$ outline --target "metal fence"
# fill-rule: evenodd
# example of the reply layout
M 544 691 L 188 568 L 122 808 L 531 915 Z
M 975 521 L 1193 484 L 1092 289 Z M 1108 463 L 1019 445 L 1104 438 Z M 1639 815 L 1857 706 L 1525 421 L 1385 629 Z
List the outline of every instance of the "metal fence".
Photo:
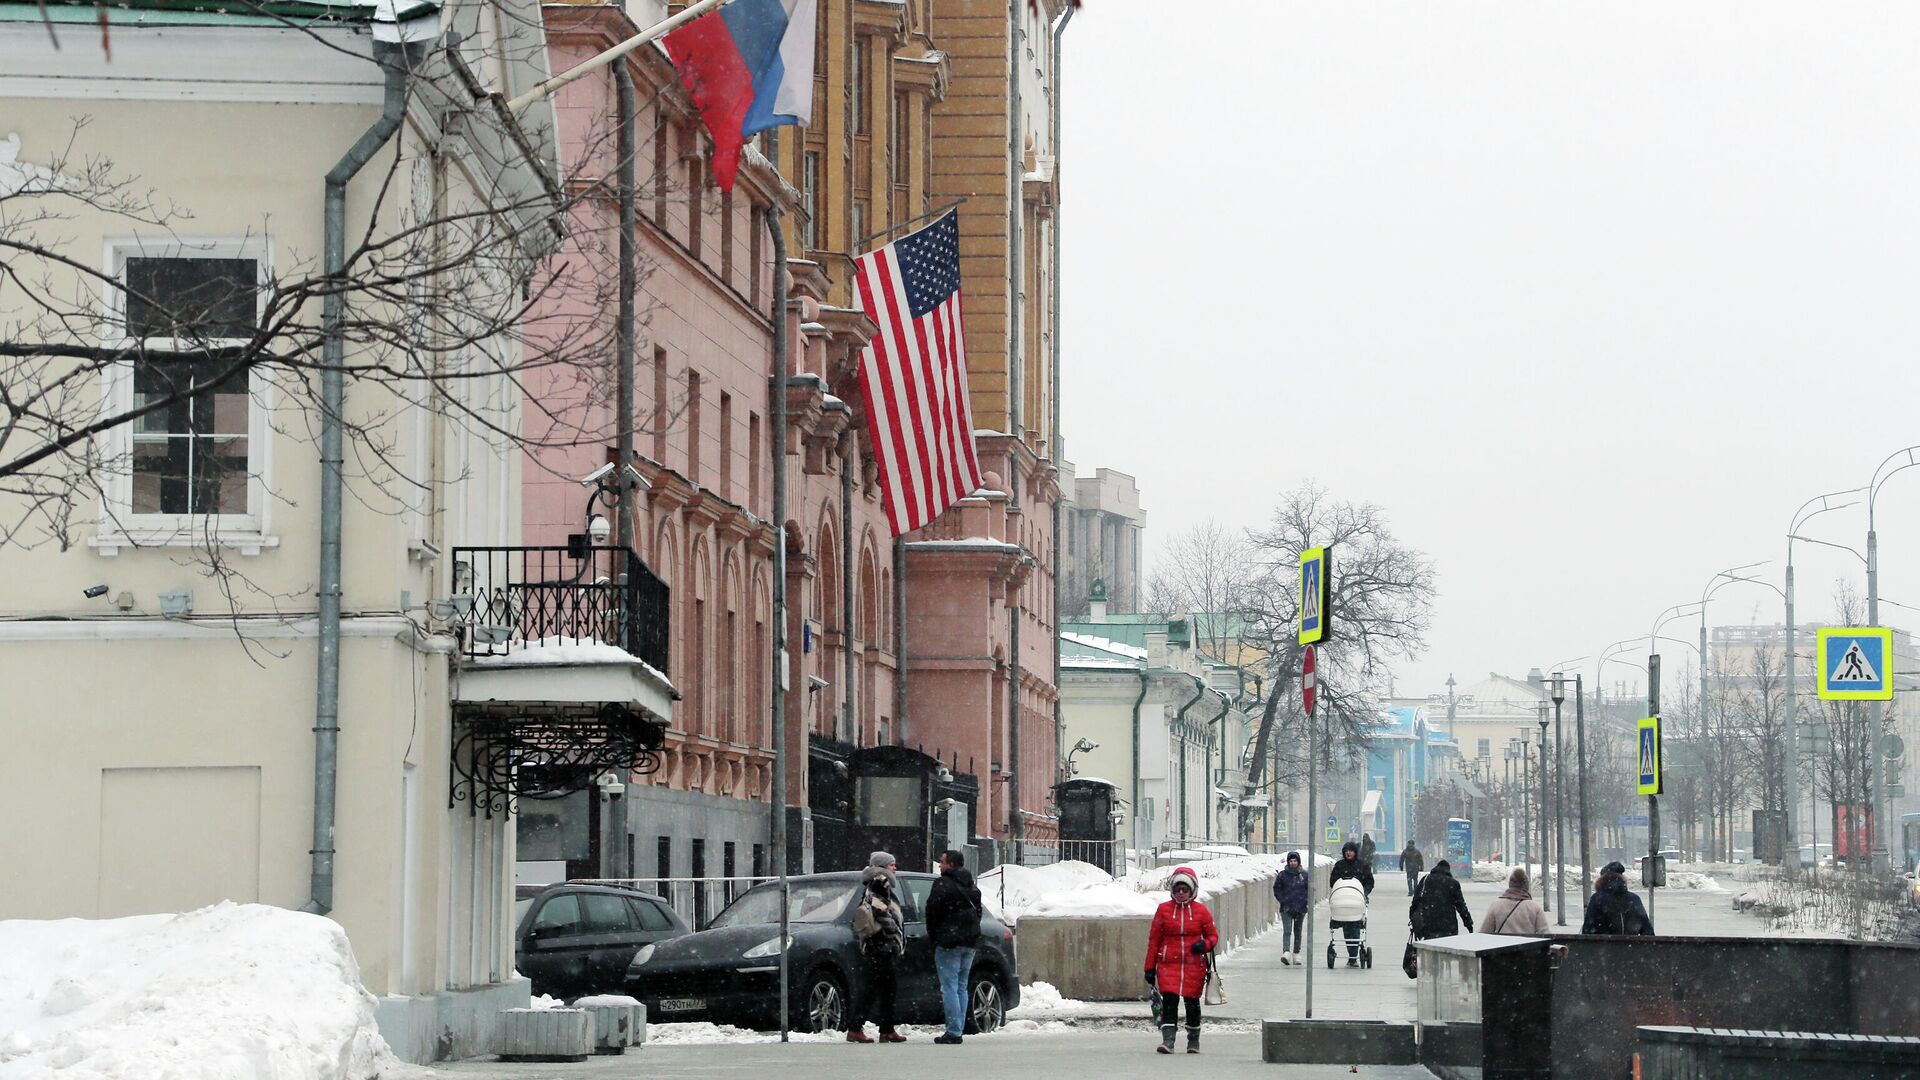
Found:
M 536 547 L 455 547 L 455 593 L 473 600 L 464 652 L 467 657 L 502 656 L 528 643 L 553 638 L 613 643 L 662 672 L 668 671 L 669 589 L 630 548 L 588 545 Z

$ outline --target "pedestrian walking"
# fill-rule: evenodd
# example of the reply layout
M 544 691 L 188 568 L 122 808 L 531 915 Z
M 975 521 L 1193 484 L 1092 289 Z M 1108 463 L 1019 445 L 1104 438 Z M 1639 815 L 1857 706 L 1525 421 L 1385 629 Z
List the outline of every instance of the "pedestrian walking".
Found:
M 945 1020 L 945 1032 L 932 1041 L 947 1045 L 961 1045 L 967 1018 L 967 986 L 980 934 L 983 900 L 961 852 L 947 849 L 939 857 L 940 876 L 934 882 L 927 901 L 926 918 L 929 936 L 934 945 L 934 956 Z
M 896 861 L 890 853 L 874 852 L 861 876 L 865 890 L 853 915 L 853 930 L 860 945 L 865 979 L 864 1010 L 853 1011 L 847 1035 L 848 1042 L 869 1043 L 876 1041 L 865 1034 L 865 1024 L 870 1021 L 877 1026 L 879 1042 L 903 1042 L 907 1040 L 895 1030 L 895 1004 L 897 996 L 897 964 L 904 951 L 904 915 L 897 895 Z
M 1421 873 L 1425 865 L 1424 857 L 1413 841 L 1409 840 L 1406 847 L 1401 853 L 1402 867 L 1406 875 L 1408 897 L 1414 894 Z
M 1358 854 L 1360 859 L 1371 869 L 1373 865 L 1376 848 L 1376 844 L 1369 833 L 1363 831 Z
M 1209 957 L 1219 942 L 1211 911 L 1197 900 L 1197 877 L 1189 867 L 1177 867 L 1170 878 L 1170 899 L 1159 906 L 1152 920 L 1145 962 L 1145 976 L 1149 985 L 1158 989 L 1161 996 L 1160 1028 L 1162 1040 L 1156 1051 L 1165 1054 L 1173 1053 L 1180 1007 L 1184 1001 L 1188 1054 L 1199 1054 L 1201 999 L 1209 973 Z
M 1531 897 L 1529 877 L 1525 869 L 1517 867 L 1510 874 L 1506 890 L 1491 903 L 1481 923 L 1486 933 L 1516 935 L 1543 936 L 1551 933 L 1546 915 L 1540 903 Z
M 1625 880 L 1625 866 L 1618 861 L 1611 861 L 1603 867 L 1587 905 L 1581 933 L 1588 934 L 1654 936 L 1654 927 L 1639 897 L 1628 889 Z
M 1297 965 L 1301 963 L 1299 951 L 1303 940 L 1303 921 L 1308 910 L 1309 878 L 1302 866 L 1299 851 L 1290 851 L 1286 858 L 1286 866 L 1275 878 L 1273 892 L 1280 911 L 1283 928 L 1283 953 L 1281 959 L 1283 965 Z
M 1460 926 L 1463 922 L 1468 933 L 1473 932 L 1474 924 L 1458 881 L 1452 876 L 1449 862 L 1441 858 L 1420 883 L 1410 904 L 1410 924 L 1415 940 L 1452 936 L 1460 932 Z

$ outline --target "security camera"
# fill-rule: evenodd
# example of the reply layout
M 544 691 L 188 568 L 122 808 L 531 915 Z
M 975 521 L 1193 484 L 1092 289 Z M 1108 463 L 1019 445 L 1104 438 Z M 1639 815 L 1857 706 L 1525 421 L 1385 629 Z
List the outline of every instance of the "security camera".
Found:
M 597 545 L 606 543 L 611 534 L 611 523 L 606 516 L 594 513 L 588 524 L 588 532 L 593 543 Z
M 83 590 L 83 595 L 88 599 L 96 599 L 106 595 L 109 590 L 109 586 L 105 584 L 94 585 Z
M 945 810 L 949 809 L 958 804 L 958 800 L 951 798 L 944 798 L 937 801 L 935 805 L 937 809 Z
M 580 485 L 584 487 L 593 487 L 614 471 L 616 466 L 610 462 L 601 466 L 579 480 Z
M 830 684 L 828 681 L 816 675 L 808 676 L 809 692 L 816 692 L 827 688 Z
M 936 769 L 936 778 L 939 782 L 946 783 L 952 782 L 953 778 L 953 773 L 946 766 L 942 765 Z

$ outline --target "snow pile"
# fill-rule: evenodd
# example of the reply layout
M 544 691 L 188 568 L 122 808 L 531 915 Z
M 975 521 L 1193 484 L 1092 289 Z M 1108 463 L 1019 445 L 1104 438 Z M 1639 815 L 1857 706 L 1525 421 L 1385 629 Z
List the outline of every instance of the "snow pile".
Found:
M 1032 915 L 1099 918 L 1152 917 L 1160 902 L 1119 882 L 1109 881 L 1105 883 L 1087 885 L 1074 890 L 1051 893 L 1043 896 L 1023 913 Z
M 564 1001 L 549 995 L 541 994 L 533 997 L 530 1002 L 530 1007 L 537 1010 L 546 1010 L 557 1009 L 566 1007 Z
M 1008 1013 L 1009 1017 L 1030 1017 L 1058 1013 L 1068 1008 L 1079 1006 L 1080 1002 L 1064 998 L 1055 986 L 1042 980 L 1021 987 L 1020 1004 Z
M 1041 866 L 1002 865 L 982 874 L 977 883 L 988 911 L 1005 924 L 1012 926 L 1044 897 L 1112 883 L 1112 877 L 1090 863 L 1075 861 L 1063 861 Z
M 58 1077 L 64 1080 L 255 1080 L 365 1080 L 406 1070 L 375 1031 L 375 998 L 363 988 L 345 933 L 336 923 L 318 916 L 261 905 L 224 902 L 189 913 L 102 920 L 0 921 L 0 1073 L 12 1080 Z
M 683 1022 L 679 1023 L 650 1023 L 647 1028 L 646 1045 L 655 1046 L 770 1043 L 780 1041 L 778 1032 L 764 1032 L 707 1022 Z M 814 1033 L 795 1030 L 790 1033 L 791 1042 L 812 1042 L 819 1043 L 844 1041 L 845 1035 L 837 1032 Z

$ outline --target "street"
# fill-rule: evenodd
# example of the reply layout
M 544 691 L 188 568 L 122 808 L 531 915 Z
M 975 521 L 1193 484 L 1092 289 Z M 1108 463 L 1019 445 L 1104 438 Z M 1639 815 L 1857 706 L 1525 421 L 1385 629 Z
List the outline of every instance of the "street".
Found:
M 1035 1021 L 1016 1019 L 1004 1032 L 969 1039 L 960 1049 L 930 1044 L 934 1029 L 912 1029 L 912 1042 L 890 1046 L 807 1041 L 783 1046 L 775 1041 L 647 1045 L 621 1057 L 602 1057 L 576 1064 L 529 1065 L 480 1060 L 441 1065 L 435 1070 L 465 1080 L 545 1080 L 658 1073 L 678 1077 L 758 1077 L 777 1070 L 785 1080 L 837 1078 L 858 1073 L 882 1057 L 888 1072 L 919 1077 L 986 1076 L 1031 1070 L 1041 1063 L 1049 1080 L 1095 1080 L 1156 1074 L 1168 1068 L 1202 1068 L 1210 1079 L 1276 1075 L 1260 1061 L 1259 1020 L 1304 1016 L 1305 970 L 1280 963 L 1281 935 L 1276 927 L 1219 962 L 1230 1001 L 1207 1009 L 1200 1062 L 1187 1063 L 1183 1054 L 1170 1063 L 1152 1052 L 1156 1037 L 1142 1004 L 1087 1003 Z M 1383 873 L 1374 894 L 1369 927 L 1376 960 L 1372 969 L 1325 968 L 1325 912 L 1314 930 L 1320 962 L 1314 973 L 1314 1015 L 1321 1018 L 1411 1020 L 1416 1013 L 1415 985 L 1398 967 L 1407 938 L 1404 879 Z M 1732 912 L 1725 891 L 1661 889 L 1656 901 L 1657 926 L 1669 935 L 1756 936 L 1762 923 Z M 1476 921 L 1504 886 L 1491 883 L 1462 883 Z M 1344 1065 L 1288 1068 L 1286 1077 L 1307 1080 L 1355 1075 Z M 1366 1066 L 1359 1074 L 1377 1078 L 1428 1077 L 1426 1070 Z M 1577 931 L 1581 908 L 1569 894 L 1568 929 Z

